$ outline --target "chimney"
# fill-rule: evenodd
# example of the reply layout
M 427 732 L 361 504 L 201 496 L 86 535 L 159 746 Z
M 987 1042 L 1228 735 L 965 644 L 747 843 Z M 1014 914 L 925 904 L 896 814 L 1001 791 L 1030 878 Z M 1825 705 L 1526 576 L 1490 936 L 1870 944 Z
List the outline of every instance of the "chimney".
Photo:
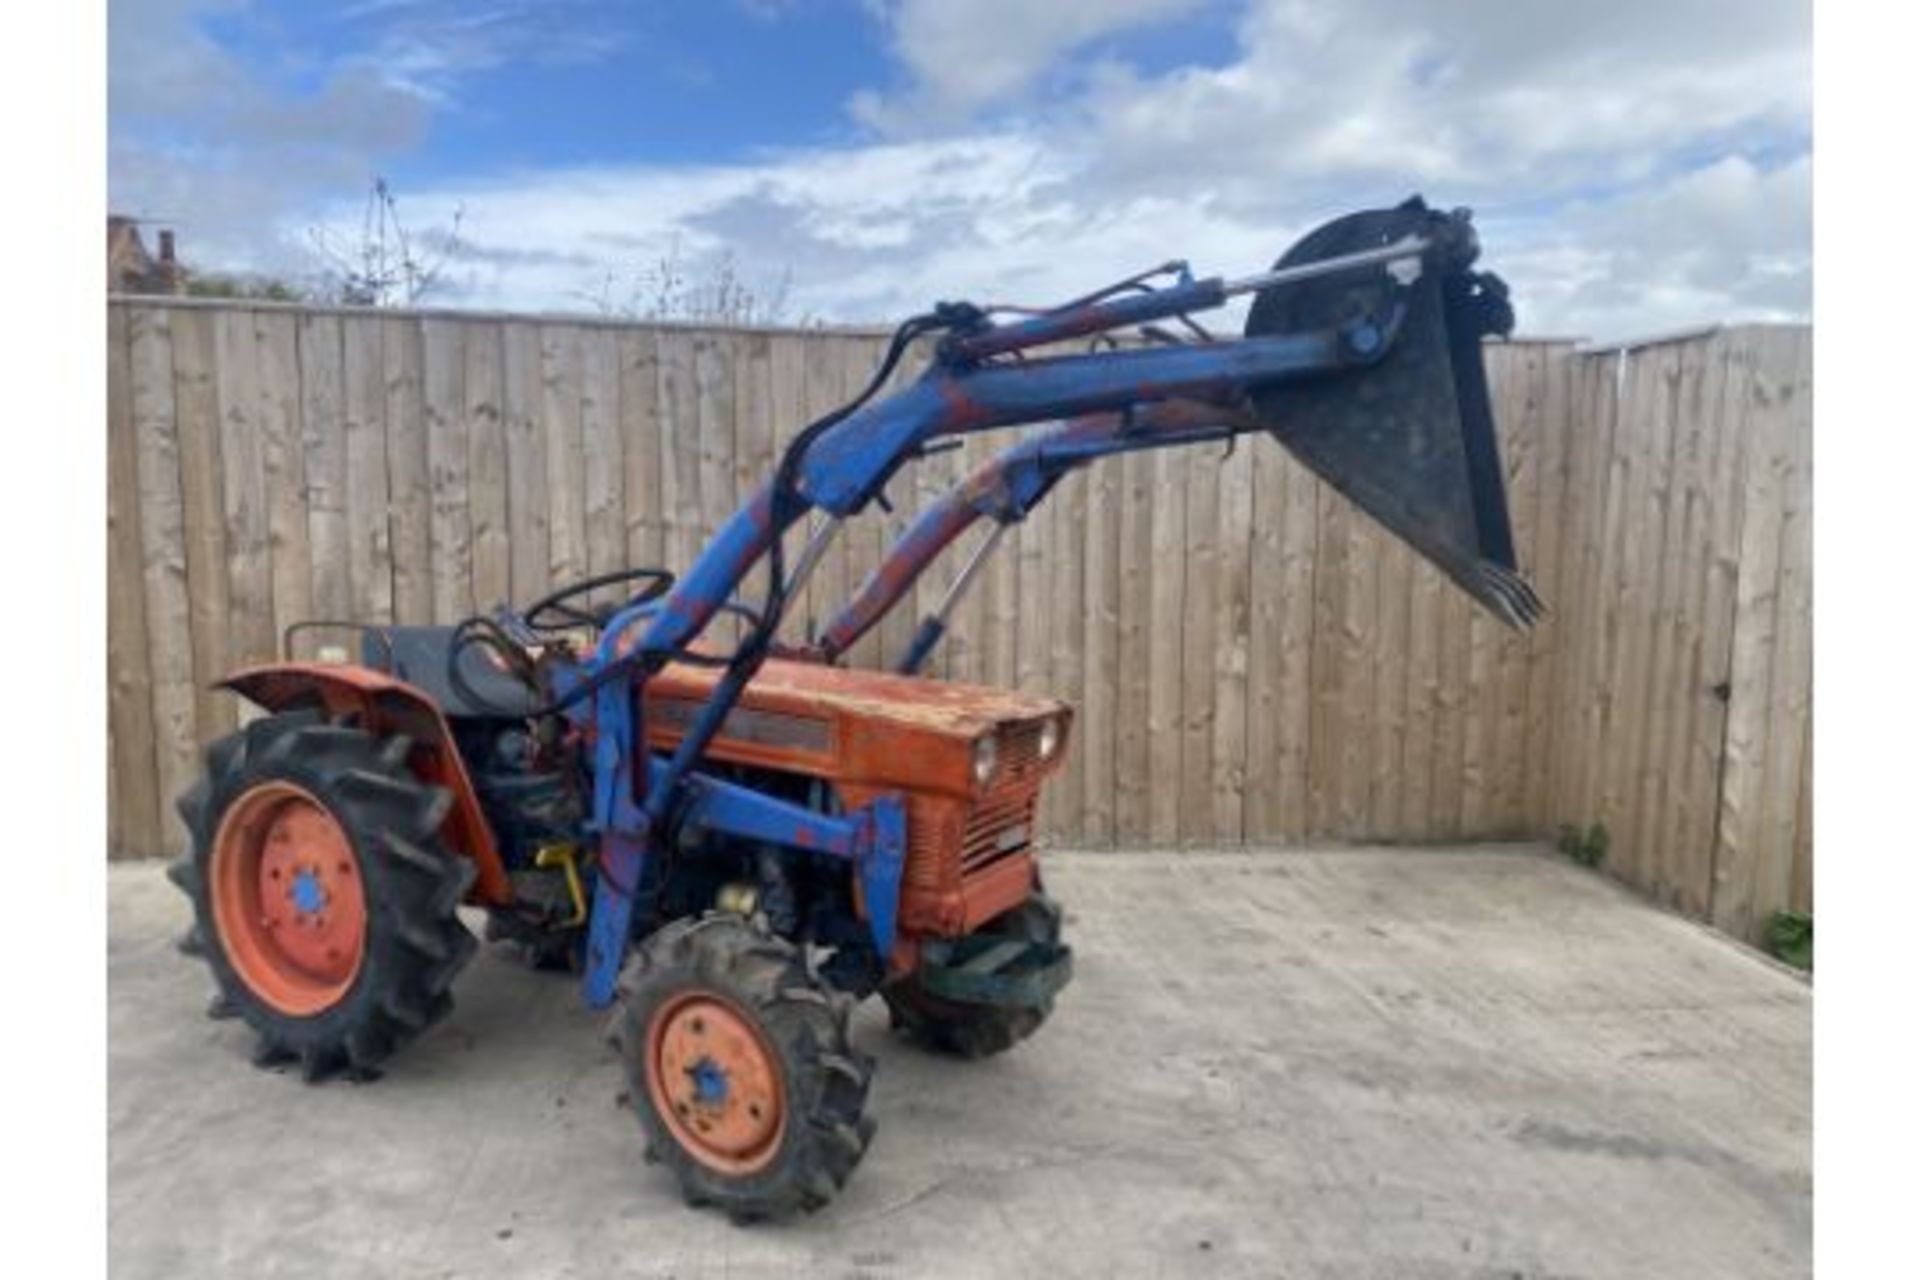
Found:
M 175 262 L 175 249 L 174 232 L 170 229 L 163 229 L 158 232 L 158 254 L 159 262 L 164 266 L 172 266 Z

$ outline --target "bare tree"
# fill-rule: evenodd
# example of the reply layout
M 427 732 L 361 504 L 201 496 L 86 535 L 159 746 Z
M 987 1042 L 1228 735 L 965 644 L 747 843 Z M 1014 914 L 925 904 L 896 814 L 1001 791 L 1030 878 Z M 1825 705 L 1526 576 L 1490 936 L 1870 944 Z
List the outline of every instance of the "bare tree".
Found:
M 400 216 L 398 203 L 388 179 L 376 176 L 369 190 L 358 238 L 349 242 L 319 226 L 309 232 L 315 248 L 325 265 L 329 293 L 335 301 L 349 305 L 386 307 L 414 305 L 442 283 L 447 265 L 461 253 L 460 229 L 465 208 L 456 208 L 449 228 L 412 233 Z
M 666 253 L 650 265 L 624 273 L 608 268 L 597 288 L 576 293 L 604 316 L 643 321 L 673 320 L 743 326 L 764 326 L 786 322 L 791 289 L 791 269 L 783 269 L 771 288 L 762 293 L 744 278 L 731 248 L 695 274 L 684 258 L 680 238 L 675 234 Z

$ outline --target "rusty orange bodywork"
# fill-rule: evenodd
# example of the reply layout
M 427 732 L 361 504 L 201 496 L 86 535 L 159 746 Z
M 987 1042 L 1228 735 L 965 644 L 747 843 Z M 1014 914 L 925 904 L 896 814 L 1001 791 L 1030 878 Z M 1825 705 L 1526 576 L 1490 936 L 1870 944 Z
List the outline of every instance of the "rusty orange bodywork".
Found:
M 768 659 L 708 751 L 711 759 L 821 778 L 833 785 L 849 809 L 892 790 L 907 795 L 909 845 L 897 918 L 902 936 L 961 936 L 1026 899 L 1035 885 L 1032 845 L 1039 790 L 1065 757 L 1070 740 L 1071 710 L 1058 700 L 983 686 L 834 667 L 803 661 Z M 656 749 L 674 745 L 719 678 L 715 669 L 675 664 L 667 667 L 648 685 L 647 734 Z M 1000 760 L 994 778 L 984 789 L 973 782 L 972 743 L 989 732 L 998 734 Z M 1058 723 L 1058 744 L 1048 760 L 1039 758 L 1040 727 L 1050 718 Z
M 1026 899 L 1034 885 L 1033 834 L 1040 787 L 1066 756 L 1072 711 L 1058 700 L 968 684 L 838 668 L 809 661 L 769 658 L 709 748 L 709 760 L 822 780 L 852 809 L 890 791 L 907 796 L 909 845 L 897 917 L 904 949 L 891 958 L 897 967 L 911 962 L 914 936 L 961 936 Z M 416 688 L 372 668 L 347 664 L 290 663 L 248 669 L 223 683 L 269 710 L 318 702 L 332 715 L 351 711 L 376 732 L 405 732 L 415 740 L 415 768 L 456 796 L 445 835 L 453 848 L 473 858 L 479 869 L 472 897 L 483 904 L 505 905 L 512 892 L 497 848 L 441 710 Z M 660 751 L 674 746 L 710 696 L 720 672 L 703 666 L 671 664 L 648 682 L 645 721 L 649 745 Z M 991 782 L 979 787 L 972 776 L 973 744 L 988 732 L 998 735 L 999 763 Z M 1040 757 L 1041 726 L 1050 719 L 1057 723 L 1057 747 L 1048 759 Z
M 490 905 L 506 905 L 514 896 L 506 869 L 449 726 L 439 707 L 412 685 L 372 668 L 351 664 L 283 663 L 247 668 L 220 683 L 272 712 L 317 703 L 330 716 L 352 716 L 367 729 L 381 734 L 406 733 L 413 741 L 409 765 L 420 777 L 450 790 L 454 802 L 442 832 L 451 848 L 476 862 L 477 874 L 469 899 Z

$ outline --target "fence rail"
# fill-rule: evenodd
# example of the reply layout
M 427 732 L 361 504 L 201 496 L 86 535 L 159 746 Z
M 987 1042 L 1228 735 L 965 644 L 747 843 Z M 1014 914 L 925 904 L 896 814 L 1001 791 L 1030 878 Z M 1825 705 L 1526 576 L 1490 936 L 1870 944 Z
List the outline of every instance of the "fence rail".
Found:
M 1680 907 L 1750 937 L 1772 910 L 1810 897 L 1810 334 L 1799 328 L 1742 328 L 1620 352 L 1582 354 L 1566 343 L 1512 343 L 1488 348 L 1520 556 L 1554 612 L 1531 637 L 1511 636 L 1269 442 L 1121 457 L 1070 478 L 999 550 L 956 614 L 935 675 L 1054 692 L 1081 708 L 1074 755 L 1043 816 L 1055 838 L 1092 845 L 1451 839 L 1549 834 L 1563 823 L 1606 824 L 1612 870 Z M 171 852 L 185 838 L 170 803 L 197 771 L 199 747 L 235 724 L 233 699 L 208 688 L 224 669 L 271 657 L 284 626 L 303 617 L 448 623 L 502 599 L 526 600 L 558 581 L 634 562 L 684 568 L 801 424 L 852 395 L 879 358 L 885 339 L 865 332 L 750 331 L 117 299 L 108 304 L 111 852 Z M 845 529 L 796 608 L 795 628 L 820 621 L 878 561 L 885 539 L 927 501 L 1011 437 L 998 431 L 915 465 L 894 482 L 894 515 L 869 514 Z M 962 546 L 850 658 L 858 665 L 889 663 L 965 555 Z

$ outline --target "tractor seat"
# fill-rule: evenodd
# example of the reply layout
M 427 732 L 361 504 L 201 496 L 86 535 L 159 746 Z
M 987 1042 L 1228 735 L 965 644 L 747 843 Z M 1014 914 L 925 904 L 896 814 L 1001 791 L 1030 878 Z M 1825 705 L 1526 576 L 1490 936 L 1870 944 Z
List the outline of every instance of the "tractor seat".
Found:
M 539 706 L 540 698 L 519 679 L 495 666 L 483 644 L 468 644 L 461 653 L 460 662 L 465 684 L 471 686 L 485 702 L 474 700 L 449 678 L 448 665 L 455 628 L 451 626 L 392 626 L 370 630 L 362 639 L 362 663 L 406 681 L 435 702 L 450 719 L 516 717 L 529 715 Z M 382 635 L 390 645 L 392 655 L 381 641 Z

